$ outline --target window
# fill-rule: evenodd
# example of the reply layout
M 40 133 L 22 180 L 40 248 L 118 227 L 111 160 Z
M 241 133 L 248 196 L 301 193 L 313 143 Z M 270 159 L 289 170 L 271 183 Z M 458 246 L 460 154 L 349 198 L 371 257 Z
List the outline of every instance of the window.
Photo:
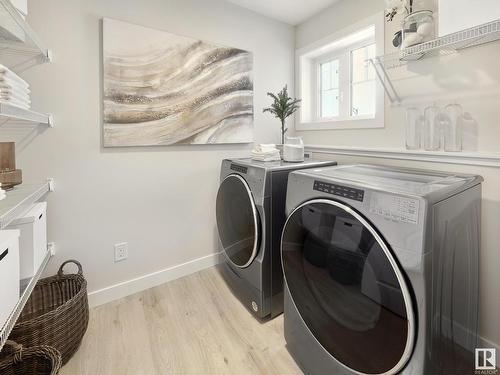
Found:
M 320 98 L 320 114 L 321 118 L 336 117 L 339 115 L 340 90 L 339 83 L 339 60 L 332 60 L 319 65 L 320 83 L 320 90 L 319 94 Z
M 305 48 L 297 51 L 297 96 L 302 99 L 300 114 L 295 122 L 297 130 L 363 128 L 383 127 L 384 103 L 384 92 L 381 83 L 377 81 L 375 70 L 367 60 L 383 53 L 383 17 L 374 17 Z
M 376 112 L 375 103 L 376 105 L 376 82 L 375 73 L 373 67 L 366 62 L 367 59 L 375 57 L 376 48 L 376 44 L 372 43 L 373 44 L 351 51 L 350 55 L 351 67 L 350 94 L 351 92 L 350 112 L 352 117 L 361 116 L 375 116 Z

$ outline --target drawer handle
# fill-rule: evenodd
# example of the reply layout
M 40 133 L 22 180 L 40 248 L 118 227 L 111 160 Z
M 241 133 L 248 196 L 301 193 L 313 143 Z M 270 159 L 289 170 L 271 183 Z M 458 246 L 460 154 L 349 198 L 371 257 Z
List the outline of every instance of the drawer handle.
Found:
M 8 247 L 4 252 L 3 251 L 1 255 L 0 253 L 0 261 L 4 259 L 2 258 L 5 258 L 7 255 L 9 251 Z

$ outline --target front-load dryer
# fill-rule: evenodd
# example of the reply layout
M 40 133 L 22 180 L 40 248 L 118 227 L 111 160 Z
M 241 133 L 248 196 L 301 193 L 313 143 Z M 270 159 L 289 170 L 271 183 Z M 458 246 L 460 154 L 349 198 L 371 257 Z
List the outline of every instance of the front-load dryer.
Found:
M 480 238 L 481 177 L 476 176 L 362 165 L 353 165 L 294 172 L 289 177 L 286 206 L 288 217 L 283 231 L 281 252 L 285 283 L 284 330 L 288 349 L 306 374 L 402 374 L 409 375 L 472 374 L 474 357 L 470 352 L 476 347 L 478 310 L 478 257 Z
M 335 162 L 308 160 L 299 163 L 275 162 L 261 162 L 248 159 L 227 159 L 222 162 L 221 171 L 221 181 L 216 200 L 216 216 L 218 233 L 225 261 L 221 265 L 222 274 L 234 293 L 253 314 L 259 318 L 281 314 L 283 310 L 283 279 L 279 249 L 282 229 L 286 218 L 285 211 L 286 190 L 289 173 L 298 169 L 315 168 L 335 165 Z

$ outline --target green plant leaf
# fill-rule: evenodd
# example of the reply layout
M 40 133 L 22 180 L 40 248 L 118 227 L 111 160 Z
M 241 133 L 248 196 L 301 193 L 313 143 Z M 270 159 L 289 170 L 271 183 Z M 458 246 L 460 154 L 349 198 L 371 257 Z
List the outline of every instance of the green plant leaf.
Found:
M 262 109 L 264 113 L 266 112 L 270 113 L 280 120 L 281 124 L 282 140 L 284 143 L 284 136 L 288 129 L 285 128 L 285 120 L 296 112 L 300 108 L 299 104 L 302 100 L 291 98 L 288 94 L 288 89 L 286 84 L 285 87 L 279 92 L 275 94 L 269 92 L 266 94 L 274 100 L 270 107 Z

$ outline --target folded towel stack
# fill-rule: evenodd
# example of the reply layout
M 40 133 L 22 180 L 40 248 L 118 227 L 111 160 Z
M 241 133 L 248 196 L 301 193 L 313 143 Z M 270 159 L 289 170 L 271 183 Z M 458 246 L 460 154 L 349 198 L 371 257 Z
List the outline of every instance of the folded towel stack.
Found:
M 0 102 L 20 107 L 26 109 L 30 109 L 31 105 L 29 84 L 23 80 L 16 74 L 6 67 L 0 64 Z
M 252 151 L 251 156 L 253 160 L 266 162 L 271 161 L 277 161 L 281 160 L 280 153 L 275 144 L 257 144 Z

